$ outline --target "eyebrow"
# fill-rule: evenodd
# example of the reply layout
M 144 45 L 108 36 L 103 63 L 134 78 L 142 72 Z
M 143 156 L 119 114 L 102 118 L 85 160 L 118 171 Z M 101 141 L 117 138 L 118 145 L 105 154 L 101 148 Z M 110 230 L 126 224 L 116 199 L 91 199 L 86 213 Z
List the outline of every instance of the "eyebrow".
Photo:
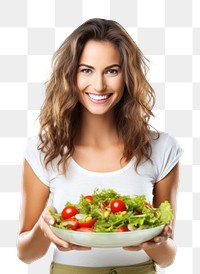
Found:
M 117 67 L 121 68 L 122 67 L 118 64 L 113 64 L 108 66 L 104 69 L 109 69 L 113 67 Z M 86 64 L 81 64 L 77 67 L 83 66 L 93 69 L 95 68 L 91 66 Z

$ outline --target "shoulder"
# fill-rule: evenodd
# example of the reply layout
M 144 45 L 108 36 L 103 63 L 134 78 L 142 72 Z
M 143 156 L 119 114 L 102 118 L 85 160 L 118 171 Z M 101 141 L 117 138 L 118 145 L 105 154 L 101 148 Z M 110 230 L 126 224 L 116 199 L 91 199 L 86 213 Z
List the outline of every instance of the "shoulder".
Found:
M 152 138 L 150 142 L 151 143 L 152 153 L 151 158 L 155 167 L 156 167 L 157 173 L 157 181 L 161 180 L 165 176 L 166 176 L 171 169 L 177 164 L 182 155 L 183 151 L 179 143 L 175 137 L 167 133 L 163 132 L 159 132 L 159 137 L 156 132 L 152 132 Z
M 32 155 L 34 154 L 37 155 L 35 154 L 40 155 L 41 153 L 41 152 L 38 147 L 40 143 L 39 136 L 35 135 L 37 136 L 35 136 L 28 138 L 27 143 L 26 141 L 25 151 L 25 155 Z
M 24 157 L 27 161 L 36 175 L 45 185 L 49 186 L 50 176 L 51 175 L 50 170 L 45 168 L 44 161 L 44 155 L 38 147 L 40 143 L 40 141 L 39 136 L 34 136 L 29 138 L 28 137 L 27 143 L 25 148 Z
M 171 148 L 180 147 L 180 146 L 176 138 L 168 133 L 164 132 L 158 132 L 152 131 L 151 134 L 151 138 L 150 142 L 152 149 L 152 153 L 155 150 L 162 149 L 162 151 L 168 148 L 168 150 L 171 146 Z
M 45 160 L 46 154 L 46 152 L 41 149 L 40 150 L 41 141 L 38 135 L 28 138 L 26 146 L 24 152 L 24 157 L 29 163 L 32 167 L 35 166 L 39 167 L 44 170 L 50 174 L 51 174 L 55 171 L 56 172 L 58 172 L 57 165 L 60 160 L 60 156 L 58 156 L 54 159 L 53 159 L 51 163 L 50 163 L 46 166 Z
M 36 136 L 29 137 L 27 141 L 27 146 L 30 147 L 35 148 L 33 147 L 38 147 L 39 143 L 40 143 L 39 136 L 38 135 L 34 135 Z

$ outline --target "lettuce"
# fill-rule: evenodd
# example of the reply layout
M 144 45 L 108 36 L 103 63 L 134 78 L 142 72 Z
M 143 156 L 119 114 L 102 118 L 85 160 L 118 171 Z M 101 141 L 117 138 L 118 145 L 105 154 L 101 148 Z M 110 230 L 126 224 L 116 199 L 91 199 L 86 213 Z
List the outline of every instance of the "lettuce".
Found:
M 98 218 L 93 227 L 95 232 L 114 232 L 118 227 L 125 226 L 132 230 L 145 229 L 167 224 L 174 218 L 172 209 L 168 201 L 164 201 L 158 208 L 154 208 L 153 205 L 148 202 L 145 195 L 135 195 L 133 198 L 128 195 L 121 195 L 112 189 L 104 189 L 100 191 L 96 188 L 92 194 L 93 202 L 91 203 L 86 199 L 84 195 L 80 195 L 80 199 L 78 204 L 72 204 L 68 201 L 65 205 L 73 205 L 77 208 L 79 213 L 94 218 Z M 126 212 L 121 212 L 113 213 L 110 209 L 110 205 L 112 201 L 117 199 L 122 200 L 125 204 L 126 208 Z M 55 226 L 65 230 L 65 228 L 63 225 L 63 221 L 60 213 L 54 214 L 56 213 L 50 212 L 55 221 Z M 105 217 L 105 212 L 108 212 L 107 217 Z

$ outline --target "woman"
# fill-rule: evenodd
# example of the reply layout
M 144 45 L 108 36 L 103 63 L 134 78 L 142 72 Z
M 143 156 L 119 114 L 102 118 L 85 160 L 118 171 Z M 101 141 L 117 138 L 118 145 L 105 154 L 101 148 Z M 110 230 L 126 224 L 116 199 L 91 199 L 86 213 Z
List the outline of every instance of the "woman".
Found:
M 46 89 L 46 98 L 40 114 L 40 135 L 30 139 L 26 147 L 24 166 L 22 192 L 22 203 L 20 221 L 20 231 L 17 245 L 19 258 L 23 261 L 29 263 L 43 256 L 47 251 L 51 243 L 56 245 L 51 270 L 51 274 L 76 273 L 110 273 L 113 269 L 120 273 L 156 273 L 155 264 L 166 267 L 173 263 L 176 253 L 176 249 L 173 239 L 173 227 L 165 226 L 162 233 L 150 241 L 143 243 L 138 246 L 102 249 L 77 246 L 59 239 L 50 229 L 53 220 L 48 211 L 49 206 L 53 206 L 60 212 L 67 200 L 75 203 L 79 200 L 80 194 L 90 195 L 96 186 L 101 189 L 112 188 L 121 194 L 141 195 L 145 194 L 147 198 L 157 208 L 163 201 L 168 200 L 172 205 L 175 215 L 176 196 L 178 185 L 178 162 L 182 152 L 175 139 L 165 133 L 160 133 L 150 130 L 149 119 L 153 114 L 151 110 L 154 104 L 154 91 L 146 79 L 147 68 L 143 54 L 125 30 L 117 23 L 111 20 L 97 19 L 91 19 L 80 26 L 67 38 L 55 54 L 53 72 Z

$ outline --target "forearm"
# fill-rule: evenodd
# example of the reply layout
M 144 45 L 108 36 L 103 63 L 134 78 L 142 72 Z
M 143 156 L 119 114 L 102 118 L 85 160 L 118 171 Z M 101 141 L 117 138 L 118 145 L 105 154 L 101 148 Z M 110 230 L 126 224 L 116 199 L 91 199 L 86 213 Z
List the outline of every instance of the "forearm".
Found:
M 51 243 L 49 239 L 48 238 L 44 236 L 44 234 L 39 225 L 39 223 L 36 223 L 36 224 L 31 231 L 22 232 L 19 236 L 17 241 L 17 245 L 18 255 L 19 259 L 26 263 L 30 263 L 43 256 L 47 251 Z
M 157 247 L 155 248 L 149 249 L 145 251 L 150 258 L 157 264 L 162 268 L 164 268 L 170 266 L 173 262 L 175 258 L 176 254 L 176 247 L 174 241 L 170 238 L 168 238 L 168 240 L 162 243 Z

